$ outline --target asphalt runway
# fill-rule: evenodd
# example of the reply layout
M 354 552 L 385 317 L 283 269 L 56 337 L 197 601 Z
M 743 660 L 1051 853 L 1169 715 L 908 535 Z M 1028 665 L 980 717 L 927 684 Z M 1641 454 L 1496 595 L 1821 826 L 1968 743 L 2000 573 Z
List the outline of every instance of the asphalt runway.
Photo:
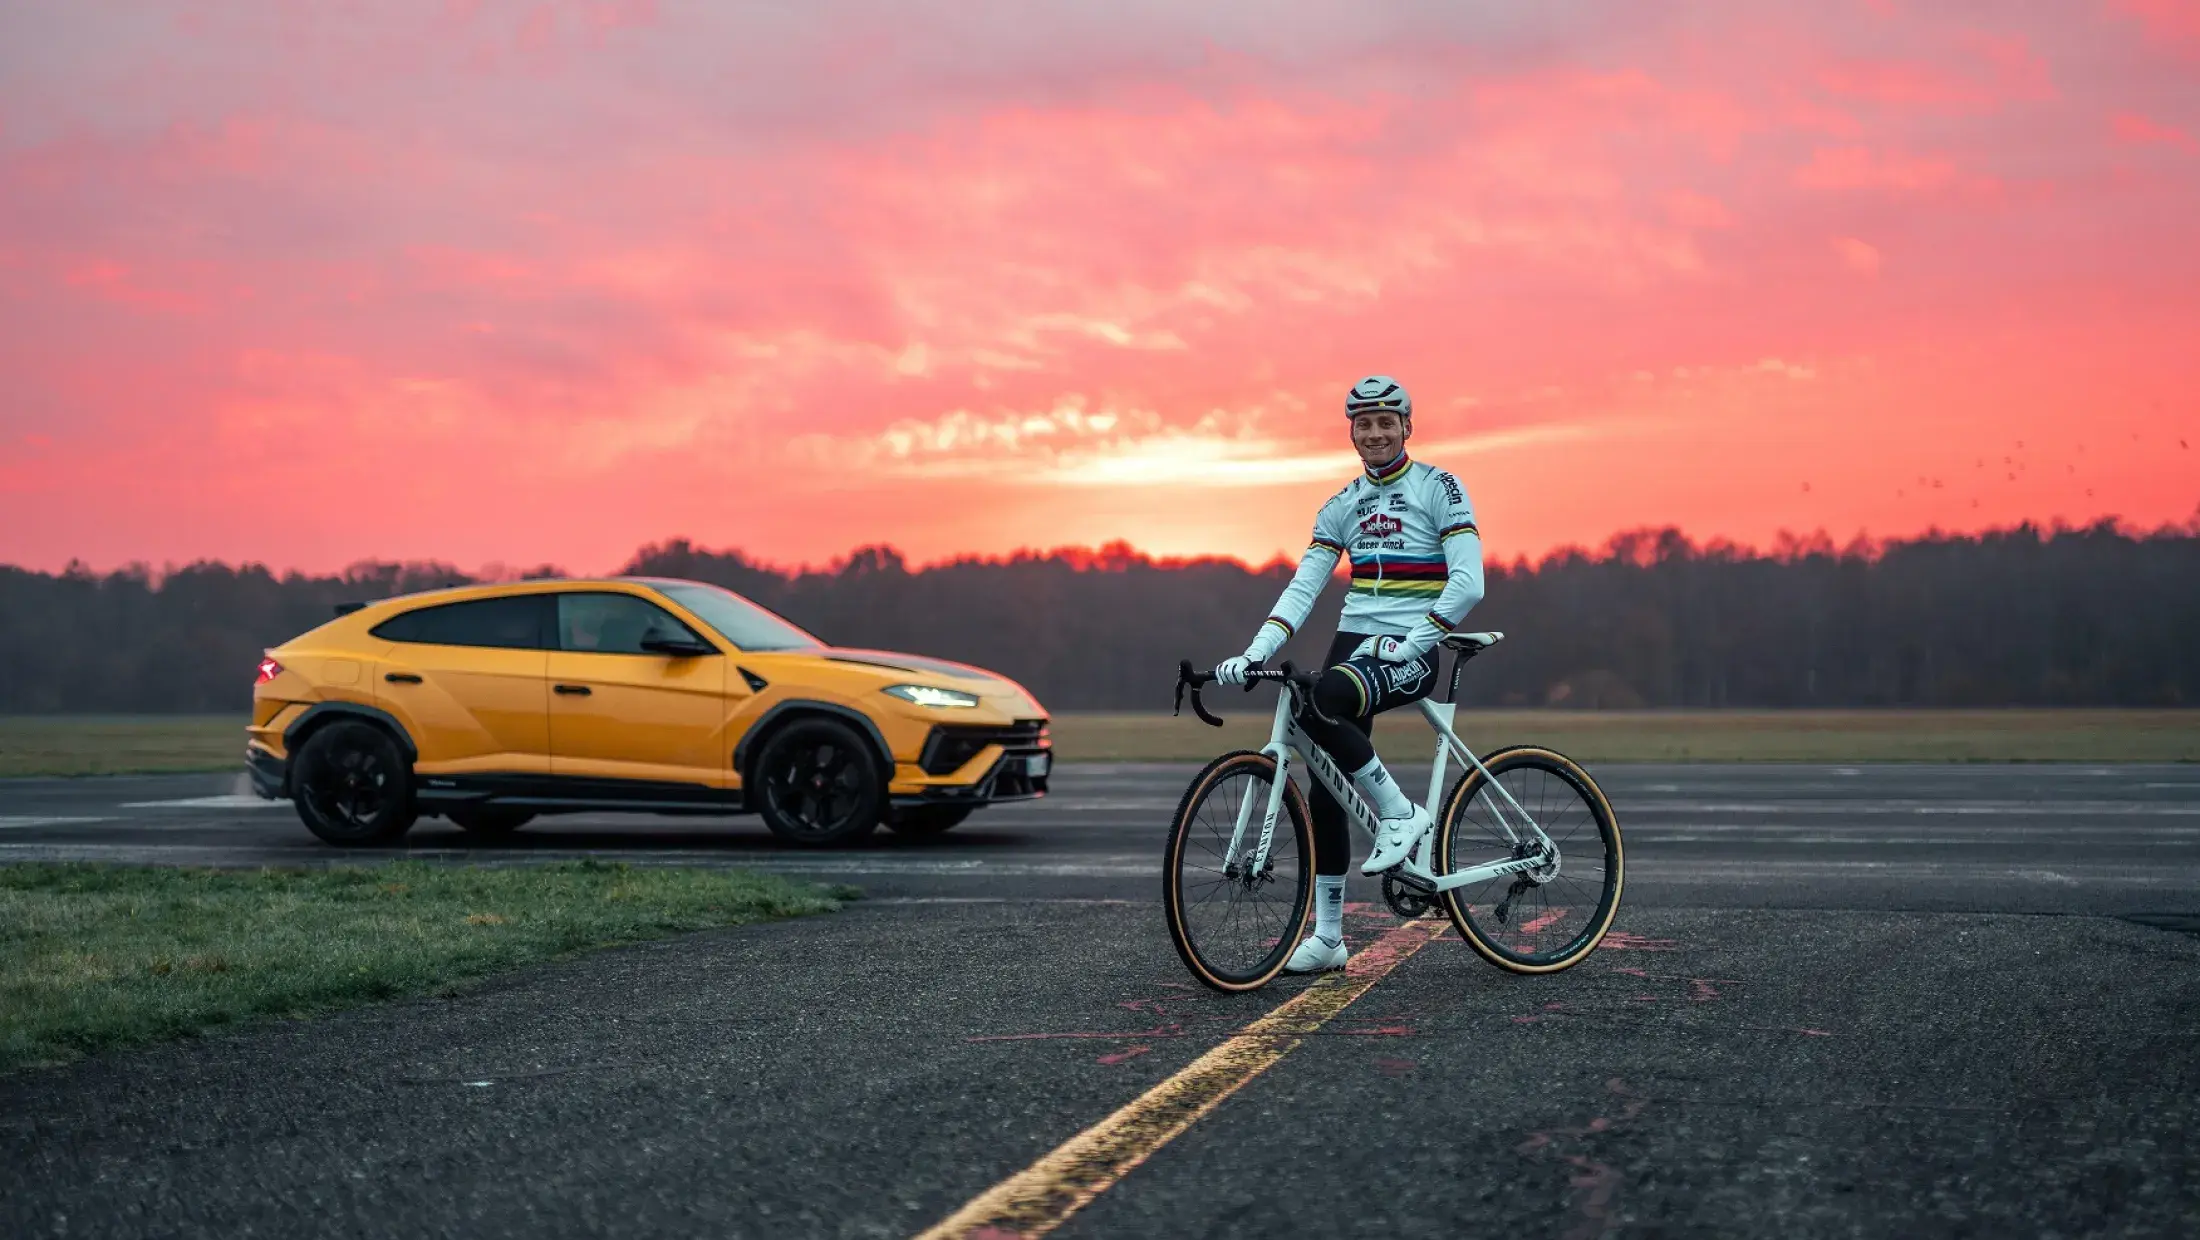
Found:
M 1364 974 L 1367 990 L 1105 1185 L 1056 1236 L 1810 1235 L 2189 1236 L 2200 1227 L 2200 956 L 2200 855 L 2200 768 L 1981 765 L 1944 767 L 1599 767 L 1629 843 L 1627 898 L 1605 948 L 1570 972 L 1535 978 L 1498 973 L 1448 932 Z M 1047 801 L 985 812 L 940 840 L 793 855 L 752 820 L 551 819 L 491 848 L 429 823 L 398 848 L 362 854 L 320 846 L 287 809 L 236 799 L 229 776 L 0 782 L 0 857 L 230 865 L 349 863 L 403 855 L 504 864 L 566 855 L 749 866 L 852 883 L 869 896 L 841 913 L 602 952 L 432 998 L 188 1041 L 0 1079 L 0 1235 L 911 1236 L 1157 1090 L 1176 1087 L 1283 1005 L 1322 991 L 1298 978 L 1235 997 L 1193 987 L 1169 945 L 1155 899 L 1162 830 L 1191 768 L 1064 766 Z M 1407 932 L 1356 880 L 1347 933 L 1364 963 Z
M 1628 907 L 1738 907 L 1974 911 L 2116 915 L 2200 911 L 2200 766 L 1927 765 L 1919 766 L 1610 765 L 1595 772 L 1620 818 L 1629 856 Z M 497 863 L 588 856 L 639 863 L 734 865 L 847 882 L 881 898 L 1071 897 L 1152 899 L 1164 834 L 1193 766 L 1068 764 L 1058 768 L 1049 798 L 985 810 L 936 840 L 906 841 L 883 830 L 859 847 L 817 853 L 782 848 L 755 817 L 708 819 L 594 814 L 540 819 L 515 836 L 484 845 L 440 820 L 424 820 L 396 849 L 332 849 L 307 833 L 288 804 L 257 800 L 230 775 L 0 781 L 0 860 L 65 859 L 213 866 L 305 865 L 411 857 Z M 1398 771 L 1407 789 L 1426 788 L 1426 769 Z M 1377 899 L 1374 883 L 1354 879 L 1351 898 Z

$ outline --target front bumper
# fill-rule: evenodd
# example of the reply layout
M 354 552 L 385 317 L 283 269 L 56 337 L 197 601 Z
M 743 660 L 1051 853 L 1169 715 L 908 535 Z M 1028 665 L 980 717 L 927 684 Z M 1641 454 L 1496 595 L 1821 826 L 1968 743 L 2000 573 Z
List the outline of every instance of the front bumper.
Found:
M 914 792 L 895 794 L 889 800 L 896 807 L 950 804 L 975 806 L 1040 799 L 1047 794 L 1053 758 L 1051 748 L 1025 748 L 1005 751 L 998 756 L 979 779 L 972 783 L 926 787 Z
M 253 792 L 261 798 L 272 800 L 288 799 L 288 760 L 255 745 L 247 745 L 246 764 Z

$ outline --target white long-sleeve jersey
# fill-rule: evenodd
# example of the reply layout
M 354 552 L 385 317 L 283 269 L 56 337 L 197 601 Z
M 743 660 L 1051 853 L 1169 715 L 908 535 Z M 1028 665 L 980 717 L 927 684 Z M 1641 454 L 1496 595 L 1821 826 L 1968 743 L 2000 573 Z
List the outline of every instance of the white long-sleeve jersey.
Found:
M 1403 457 L 1380 473 L 1366 470 L 1324 504 L 1315 520 L 1311 544 L 1247 654 L 1257 661 L 1267 659 L 1305 620 L 1342 554 L 1351 556 L 1351 583 L 1339 625 L 1344 631 L 1404 637 L 1411 658 L 1430 649 L 1457 626 L 1484 594 L 1482 549 L 1471 503 L 1454 475 Z

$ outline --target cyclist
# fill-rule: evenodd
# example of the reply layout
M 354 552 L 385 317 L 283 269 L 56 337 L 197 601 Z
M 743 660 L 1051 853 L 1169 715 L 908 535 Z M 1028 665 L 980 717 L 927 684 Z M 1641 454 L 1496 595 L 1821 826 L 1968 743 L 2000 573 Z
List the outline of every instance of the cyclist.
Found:
M 1316 517 L 1311 544 L 1271 613 L 1244 652 L 1215 666 L 1214 675 L 1221 684 L 1245 685 L 1248 671 L 1270 658 L 1305 620 L 1341 555 L 1351 556 L 1350 587 L 1314 698 L 1335 726 L 1307 713 L 1301 727 L 1347 771 L 1380 819 L 1375 842 L 1361 873 L 1378 874 L 1408 857 L 1432 824 L 1427 810 L 1407 799 L 1376 754 L 1371 739 L 1372 716 L 1427 696 L 1435 685 L 1435 647 L 1483 596 L 1482 550 L 1472 506 L 1453 475 L 1407 456 L 1413 414 L 1408 392 L 1391 377 L 1375 374 L 1352 386 L 1344 406 L 1363 472 L 1325 503 Z M 1316 871 L 1316 927 L 1284 967 L 1294 974 L 1339 969 L 1346 964 L 1340 909 L 1352 842 L 1344 809 L 1317 780 L 1312 800 Z

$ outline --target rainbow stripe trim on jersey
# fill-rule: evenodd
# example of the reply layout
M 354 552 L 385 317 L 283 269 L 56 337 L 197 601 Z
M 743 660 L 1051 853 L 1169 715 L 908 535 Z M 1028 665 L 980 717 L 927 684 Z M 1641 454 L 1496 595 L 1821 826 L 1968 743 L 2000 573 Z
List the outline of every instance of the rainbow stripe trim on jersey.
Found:
M 1471 521 L 1457 523 L 1444 527 L 1438 532 L 1438 538 L 1440 542 L 1458 534 L 1478 534 L 1478 527 Z
M 1339 554 L 1345 553 L 1346 547 L 1342 543 L 1317 534 L 1310 545 L 1309 550 L 1320 548 L 1325 548 Z
M 1438 595 L 1445 588 L 1449 574 L 1448 564 L 1443 557 L 1388 555 L 1363 561 L 1355 560 L 1350 587 L 1352 593 L 1367 595 Z
M 1282 632 L 1284 640 L 1288 641 L 1290 637 L 1294 635 L 1296 629 L 1291 624 L 1280 617 L 1272 615 L 1265 620 L 1264 624 L 1277 626 Z
M 1373 467 L 1362 466 L 1373 485 L 1381 486 L 1386 485 L 1399 479 L 1408 471 L 1413 463 L 1406 454 L 1401 453 L 1394 464 L 1378 474 Z
M 1348 591 L 1354 595 L 1391 597 L 1410 596 L 1435 597 L 1441 594 L 1447 583 L 1443 580 L 1424 581 L 1399 579 L 1396 575 L 1380 579 L 1372 578 L 1354 578 Z

